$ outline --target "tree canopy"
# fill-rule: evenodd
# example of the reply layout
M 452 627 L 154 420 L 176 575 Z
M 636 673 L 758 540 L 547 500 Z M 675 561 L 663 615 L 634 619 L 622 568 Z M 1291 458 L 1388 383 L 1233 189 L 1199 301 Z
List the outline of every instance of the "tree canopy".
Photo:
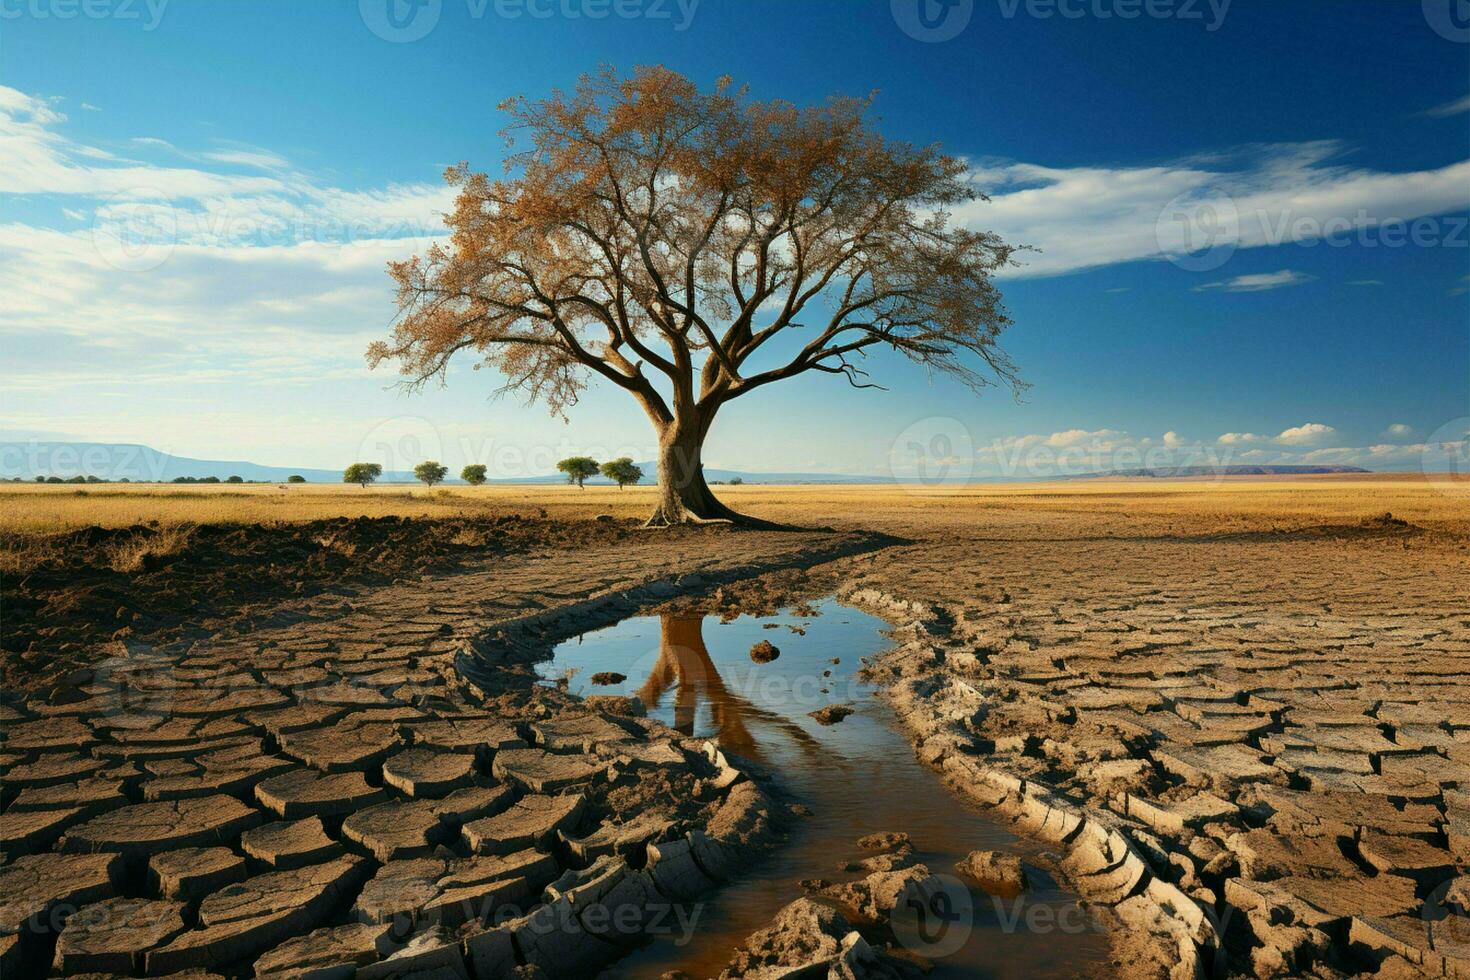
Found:
M 483 464 L 471 464 L 463 467 L 460 476 L 463 481 L 473 486 L 478 486 L 484 484 L 487 479 L 487 467 Z
M 352 463 L 344 471 L 343 482 L 352 483 L 357 483 L 364 487 L 375 481 L 382 474 L 382 465 L 375 463 Z
M 601 474 L 618 485 L 620 489 L 629 484 L 636 484 L 643 478 L 643 470 L 633 462 L 631 457 L 624 456 L 602 464 L 600 468 Z
M 441 482 L 447 477 L 448 467 L 433 460 L 426 460 L 416 465 L 413 471 L 416 478 L 431 487 L 436 483 Z
M 463 350 L 503 378 L 498 392 L 517 391 L 563 415 L 593 377 L 627 391 L 649 415 L 659 439 L 660 506 L 654 522 L 736 517 L 713 498 L 702 475 L 702 444 L 721 406 L 772 383 L 811 371 L 835 375 L 858 387 L 875 387 L 861 364 L 879 346 L 977 388 L 1021 383 L 997 339 L 1010 322 L 992 275 L 1012 260 L 1014 248 L 994 234 L 952 225 L 948 209 L 979 197 L 964 162 L 927 147 L 886 139 L 870 128 L 868 100 L 838 97 L 812 108 L 755 99 L 723 78 L 709 92 L 664 67 L 642 67 L 623 77 L 609 69 L 584 77 L 573 92 L 507 100 L 508 138 L 522 140 L 500 180 L 459 164 L 446 174 L 458 191 L 447 243 L 391 267 L 399 310 L 390 339 L 371 345 L 370 364 L 395 361 L 409 387 L 443 378 L 451 359 Z
M 557 470 L 566 474 L 569 483 L 575 483 L 579 488 L 583 487 L 585 480 L 596 475 L 599 471 L 599 464 L 595 459 L 585 456 L 574 456 L 562 460 L 557 463 Z

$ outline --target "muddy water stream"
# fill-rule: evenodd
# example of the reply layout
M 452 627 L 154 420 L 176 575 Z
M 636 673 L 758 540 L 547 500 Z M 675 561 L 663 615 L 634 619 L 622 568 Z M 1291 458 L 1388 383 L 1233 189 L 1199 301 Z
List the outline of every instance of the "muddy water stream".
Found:
M 802 895 L 800 879 L 850 880 L 861 875 L 839 871 L 840 864 L 871 855 L 856 847 L 859 836 L 897 830 L 911 835 L 917 859 L 935 873 L 952 875 L 954 863 L 974 849 L 1004 850 L 1025 857 L 1034 850 L 949 792 L 936 774 L 921 763 L 872 687 L 857 679 L 861 659 L 889 647 L 884 621 L 829 600 L 770 617 L 743 616 L 725 623 L 714 617 L 638 617 L 565 642 L 537 669 L 548 680 L 569 675 L 572 692 L 637 694 L 652 716 L 690 735 L 716 739 L 727 752 L 756 762 L 811 815 L 795 821 L 785 845 L 701 903 L 693 936 L 663 937 L 611 967 L 608 977 L 653 978 L 676 968 L 697 977 L 714 977 L 748 934 L 769 924 L 774 912 Z M 1028 864 L 1031 888 L 1019 898 L 997 899 L 953 881 L 955 915 L 920 939 L 909 929 L 899 939 L 935 963 L 934 980 L 965 977 L 1024 978 L 1110 975 L 1107 942 L 1086 912 L 1045 873 Z M 848 704 L 854 712 L 839 724 L 823 726 L 808 713 L 829 704 Z M 753 663 L 750 647 L 764 639 L 780 649 L 779 658 L 767 663 Z M 626 675 L 621 683 L 593 685 L 591 677 L 604 672 Z

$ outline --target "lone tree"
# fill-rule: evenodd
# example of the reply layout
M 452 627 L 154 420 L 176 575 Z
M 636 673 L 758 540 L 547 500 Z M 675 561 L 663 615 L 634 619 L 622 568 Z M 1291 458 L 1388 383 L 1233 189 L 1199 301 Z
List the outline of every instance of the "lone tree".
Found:
M 601 474 L 608 479 L 614 481 L 621 489 L 629 484 L 636 484 L 643 478 L 643 470 L 633 462 L 632 458 L 624 456 L 603 464 L 600 468 Z
M 584 488 L 584 480 L 597 475 L 599 471 L 599 463 L 590 457 L 582 456 L 574 456 L 562 460 L 557 463 L 557 469 L 567 475 L 569 483 L 574 483 L 580 488 Z
M 487 467 L 482 464 L 471 464 L 463 467 L 460 477 L 463 481 L 473 486 L 478 486 L 484 484 L 487 479 Z
M 288 475 L 287 482 L 293 484 L 299 484 L 307 482 L 304 476 L 297 474 Z
M 360 484 L 364 488 L 381 476 L 382 466 L 376 463 L 352 463 L 344 471 L 343 482 Z
M 431 487 L 436 483 L 441 482 L 447 477 L 448 467 L 432 460 L 426 460 L 416 465 L 413 471 L 416 478 Z
M 871 348 L 884 347 L 977 389 L 998 383 L 1019 388 L 1013 365 L 996 342 L 1010 322 L 992 274 L 1012 261 L 1014 248 L 994 234 L 954 226 L 948 209 L 978 199 L 964 162 L 931 148 L 885 139 L 869 127 L 867 99 L 836 98 L 816 107 L 757 101 L 722 78 L 709 92 L 662 66 L 584 76 L 573 93 L 556 92 L 544 100 L 510 99 L 500 107 L 513 119 L 506 138 L 527 137 L 498 181 L 459 164 L 445 175 L 459 190 L 448 243 L 392 266 L 399 310 L 390 339 L 370 346 L 369 364 L 396 361 L 409 388 L 443 379 L 452 355 L 465 349 L 506 379 L 497 392 L 520 391 L 563 417 L 592 376 L 627 391 L 646 412 L 658 436 L 659 503 L 650 525 L 724 519 L 748 522 L 715 499 L 702 473 L 701 448 L 720 409 L 737 398 L 808 371 L 838 375 L 859 388 L 876 387 L 859 365 Z

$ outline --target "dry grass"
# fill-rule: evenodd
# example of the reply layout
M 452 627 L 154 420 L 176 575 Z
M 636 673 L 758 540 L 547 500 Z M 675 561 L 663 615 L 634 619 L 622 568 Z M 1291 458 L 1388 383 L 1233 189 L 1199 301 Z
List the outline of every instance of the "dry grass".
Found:
M 1470 481 L 1430 481 L 1409 474 L 1360 477 L 1234 478 L 1223 480 L 1096 480 L 961 487 L 744 485 L 715 487 L 716 493 L 738 510 L 789 523 L 882 527 L 909 523 L 980 525 L 1035 514 L 1077 514 L 1125 521 L 1137 518 L 1231 531 L 1357 521 L 1385 511 L 1423 526 L 1470 533 Z M 331 485 L 218 487 L 164 486 L 92 487 L 84 497 L 62 487 L 22 486 L 0 490 L 0 539 L 92 525 L 120 527 L 156 520 L 166 525 L 290 523 L 338 517 L 423 517 L 482 516 L 509 513 L 571 518 L 647 516 L 656 505 L 653 487 L 483 486 L 427 489 L 401 486 L 360 487 Z
M 28 574 L 38 566 L 60 559 L 61 552 L 56 544 L 43 536 L 31 535 L 6 535 L 0 542 L 0 577 L 17 578 Z
M 193 533 L 193 527 L 189 525 L 165 525 L 147 534 L 138 534 L 112 543 L 105 548 L 109 566 L 116 571 L 126 573 L 138 572 L 144 569 L 150 557 L 172 555 L 180 552 L 187 546 Z

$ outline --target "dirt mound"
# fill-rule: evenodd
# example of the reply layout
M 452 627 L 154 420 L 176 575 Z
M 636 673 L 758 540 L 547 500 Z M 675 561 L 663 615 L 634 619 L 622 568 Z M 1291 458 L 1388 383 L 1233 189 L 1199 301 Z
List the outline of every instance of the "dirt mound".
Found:
M 12 565 L 4 571 L 3 681 L 8 689 L 36 689 L 104 656 L 111 641 L 130 639 L 157 644 L 181 638 L 191 630 L 208 629 L 211 620 L 263 613 L 276 603 L 346 585 L 383 584 L 504 555 L 541 550 L 606 548 L 640 533 L 633 522 L 555 521 L 509 515 L 479 518 L 341 518 L 292 524 L 170 526 L 153 523 L 123 528 L 88 527 L 65 533 L 5 541 Z
M 1404 539 L 1435 535 L 1430 530 L 1394 516 L 1390 511 L 1360 519 L 1355 523 L 1333 523 L 1290 528 L 1278 527 L 1267 530 L 1210 535 L 1205 540 L 1238 542 L 1315 541 L 1331 540 L 1349 542 L 1398 541 Z

